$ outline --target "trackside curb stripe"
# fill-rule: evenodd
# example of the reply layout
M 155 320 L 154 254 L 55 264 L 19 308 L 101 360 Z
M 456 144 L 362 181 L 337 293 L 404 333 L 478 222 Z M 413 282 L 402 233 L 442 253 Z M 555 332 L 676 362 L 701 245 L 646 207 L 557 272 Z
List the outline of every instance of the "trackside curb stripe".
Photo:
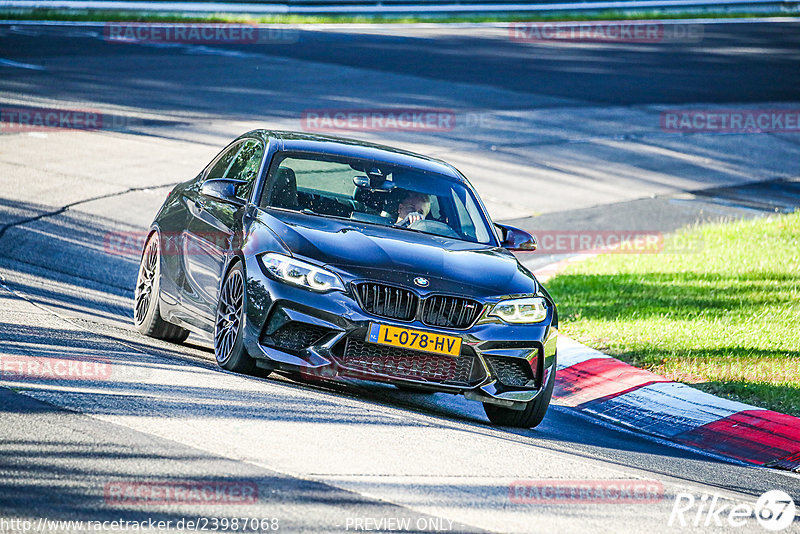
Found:
M 773 461 L 777 458 L 789 461 L 796 456 L 796 464 L 800 466 L 800 419 L 784 414 L 767 410 L 746 410 L 689 431 L 676 437 L 679 442 L 747 461 L 761 464 Z
M 798 453 L 766 463 L 768 467 L 774 467 L 791 471 L 800 472 L 800 451 Z
M 792 470 L 800 470 L 800 418 L 751 406 L 746 404 L 718 397 L 627 364 L 563 336 L 558 336 L 559 366 L 553 397 L 556 404 L 571 407 L 600 418 L 632 429 L 742 461 Z
M 666 381 L 650 384 L 618 396 L 585 403 L 580 407 L 597 415 L 615 420 L 653 434 L 670 438 L 703 425 L 708 424 L 746 409 L 755 409 L 748 405 L 720 398 L 679 383 Z
M 571 366 L 558 372 L 561 379 L 556 385 L 554 396 L 564 405 L 575 406 L 607 397 L 612 398 L 616 397 L 623 393 L 650 383 L 668 381 L 665 378 L 629 365 L 613 358 L 594 358 Z
M 591 359 L 603 358 L 612 359 L 611 357 L 588 347 L 565 336 L 559 335 L 557 342 L 558 357 L 557 361 L 559 369 L 570 367 Z

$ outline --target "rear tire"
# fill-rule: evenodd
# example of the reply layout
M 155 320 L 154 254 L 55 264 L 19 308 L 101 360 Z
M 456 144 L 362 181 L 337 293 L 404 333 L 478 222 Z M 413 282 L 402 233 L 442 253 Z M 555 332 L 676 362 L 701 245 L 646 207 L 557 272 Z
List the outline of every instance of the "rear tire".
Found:
M 246 374 L 256 374 L 257 368 L 254 361 L 247 352 L 243 342 L 243 335 L 246 304 L 246 294 L 244 268 L 238 261 L 229 271 L 221 287 L 217 308 L 214 333 L 214 345 L 215 355 L 218 365 L 224 369 L 234 372 Z
M 145 245 L 136 284 L 134 299 L 134 323 L 139 332 L 148 336 L 176 343 L 182 343 L 189 336 L 189 331 L 166 321 L 162 317 L 160 311 L 160 239 L 158 233 L 154 232 L 148 239 Z
M 543 391 L 532 401 L 528 402 L 524 410 L 515 410 L 488 403 L 483 403 L 485 412 L 492 424 L 499 426 L 504 426 L 526 428 L 533 428 L 539 425 L 543 419 L 549 406 L 554 386 L 556 365 L 554 360 L 551 374 L 548 378 L 548 383 Z

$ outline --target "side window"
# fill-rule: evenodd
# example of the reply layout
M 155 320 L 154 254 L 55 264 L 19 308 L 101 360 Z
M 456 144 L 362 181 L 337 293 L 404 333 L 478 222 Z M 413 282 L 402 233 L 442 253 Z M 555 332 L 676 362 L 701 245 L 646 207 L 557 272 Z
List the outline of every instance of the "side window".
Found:
M 236 193 L 239 198 L 249 198 L 251 192 L 261 164 L 264 149 L 261 143 L 255 140 L 249 140 L 244 143 L 234 159 L 224 178 L 240 180 L 248 182 L 237 187 Z
M 242 143 L 241 142 L 235 144 L 223 152 L 211 163 L 210 168 L 203 179 L 217 179 L 224 178 L 234 159 L 241 147 Z

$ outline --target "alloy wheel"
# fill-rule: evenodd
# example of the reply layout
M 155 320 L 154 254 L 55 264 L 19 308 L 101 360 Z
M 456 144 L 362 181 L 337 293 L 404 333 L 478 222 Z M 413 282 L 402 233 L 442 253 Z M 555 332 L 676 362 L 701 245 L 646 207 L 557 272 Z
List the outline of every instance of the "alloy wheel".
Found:
M 214 345 L 216 358 L 220 363 L 225 362 L 231 357 L 241 325 L 241 320 L 243 308 L 244 284 L 242 274 L 239 270 L 233 270 L 225 281 L 220 297 L 215 325 Z
M 148 243 L 141 262 L 135 291 L 135 299 L 134 318 L 137 325 L 142 325 L 150 308 L 153 297 L 153 287 L 157 271 L 158 253 L 158 238 L 153 236 Z

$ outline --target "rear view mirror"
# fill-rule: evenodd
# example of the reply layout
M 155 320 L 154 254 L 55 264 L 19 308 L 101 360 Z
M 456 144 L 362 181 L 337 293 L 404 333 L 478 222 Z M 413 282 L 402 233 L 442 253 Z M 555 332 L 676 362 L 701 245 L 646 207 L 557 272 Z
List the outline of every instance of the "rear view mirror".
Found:
M 494 225 L 501 230 L 502 238 L 501 246 L 511 251 L 533 251 L 537 249 L 538 245 L 535 236 L 521 229 L 506 225 L 498 224 Z
M 354 184 L 358 187 L 361 188 L 370 188 L 370 181 L 368 177 L 366 176 L 355 176 L 353 179 Z
M 395 189 L 396 185 L 393 181 L 388 180 L 381 176 L 355 176 L 353 179 L 354 184 L 361 189 L 365 189 L 371 192 L 378 192 L 387 193 Z

